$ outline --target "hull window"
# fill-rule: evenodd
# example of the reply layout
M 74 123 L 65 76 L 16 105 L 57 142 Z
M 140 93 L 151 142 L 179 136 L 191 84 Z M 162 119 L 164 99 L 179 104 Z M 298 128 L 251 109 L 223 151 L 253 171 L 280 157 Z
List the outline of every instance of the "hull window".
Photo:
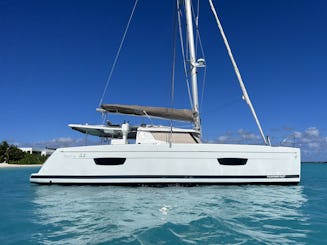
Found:
M 240 158 L 217 158 L 218 162 L 222 165 L 233 165 L 231 166 L 240 165 L 244 165 L 246 164 L 248 159 Z
M 94 162 L 98 165 L 121 165 L 125 163 L 126 159 L 127 158 L 94 158 Z

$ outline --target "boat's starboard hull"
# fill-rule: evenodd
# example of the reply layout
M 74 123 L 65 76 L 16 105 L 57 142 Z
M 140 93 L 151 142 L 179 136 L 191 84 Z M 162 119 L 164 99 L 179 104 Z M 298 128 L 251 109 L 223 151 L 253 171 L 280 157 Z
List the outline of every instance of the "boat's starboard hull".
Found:
M 239 145 L 199 144 L 184 144 L 182 145 L 165 146 L 151 145 L 129 145 L 78 147 L 58 149 L 47 161 L 38 173 L 31 175 L 30 182 L 44 184 L 108 184 L 137 185 L 144 184 L 148 185 L 193 184 L 295 184 L 300 181 L 300 152 L 298 148 Z

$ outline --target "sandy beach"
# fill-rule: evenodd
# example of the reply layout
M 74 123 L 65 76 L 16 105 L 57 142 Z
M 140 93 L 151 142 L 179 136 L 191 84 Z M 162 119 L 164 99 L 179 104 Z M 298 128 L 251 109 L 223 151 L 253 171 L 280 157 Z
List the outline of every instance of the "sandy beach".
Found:
M 12 164 L 4 163 L 0 163 L 0 168 L 11 168 L 26 167 L 40 167 L 43 165 L 39 164 L 23 164 L 25 165 L 17 164 Z

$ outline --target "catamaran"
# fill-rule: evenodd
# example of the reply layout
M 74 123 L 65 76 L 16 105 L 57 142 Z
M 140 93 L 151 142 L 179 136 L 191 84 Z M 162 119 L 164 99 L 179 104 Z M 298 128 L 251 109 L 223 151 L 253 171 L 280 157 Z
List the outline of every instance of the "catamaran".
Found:
M 201 138 L 201 124 L 198 97 L 197 70 L 205 66 L 205 60 L 196 57 L 194 35 L 194 27 L 191 0 L 177 0 L 177 12 L 179 24 L 183 11 L 186 21 L 188 56 L 185 60 L 188 67 L 188 72 L 191 82 L 191 109 L 180 109 L 132 105 L 108 104 L 101 104 L 98 110 L 102 113 L 113 113 L 188 122 L 193 126 L 187 129 L 170 126 L 165 126 L 149 124 L 131 125 L 125 122 L 116 126 L 110 123 L 99 125 L 69 124 L 71 128 L 86 134 L 108 139 L 110 144 L 87 146 L 59 148 L 50 156 L 39 171 L 30 176 L 30 182 L 41 184 L 110 184 L 114 185 L 191 184 L 297 184 L 300 180 L 300 149 L 291 147 L 271 146 L 270 140 L 265 136 L 244 84 L 213 3 L 209 0 L 210 5 L 236 74 L 243 94 L 243 98 L 250 108 L 263 140 L 263 145 L 221 144 L 202 143 Z M 136 0 L 131 16 L 133 15 L 138 0 Z M 129 20 L 125 33 L 129 25 Z

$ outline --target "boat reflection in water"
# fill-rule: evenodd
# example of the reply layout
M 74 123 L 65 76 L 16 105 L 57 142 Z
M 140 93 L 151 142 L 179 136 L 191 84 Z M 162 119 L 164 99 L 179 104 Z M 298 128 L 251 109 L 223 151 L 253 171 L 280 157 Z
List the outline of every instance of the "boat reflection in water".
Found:
M 114 244 L 129 243 L 137 244 L 156 243 L 160 241 L 167 241 L 171 243 L 187 243 L 191 241 L 202 243 L 222 243 L 251 242 L 266 243 L 274 241 L 280 243 L 303 242 L 309 230 L 309 219 L 304 215 L 303 206 L 307 201 L 301 186 L 207 186 L 186 188 L 177 186 L 162 188 L 145 187 L 71 186 L 34 186 L 35 221 L 42 229 L 39 234 L 34 234 L 32 238 L 43 243 L 60 244 L 65 243 L 69 244 L 109 242 Z

